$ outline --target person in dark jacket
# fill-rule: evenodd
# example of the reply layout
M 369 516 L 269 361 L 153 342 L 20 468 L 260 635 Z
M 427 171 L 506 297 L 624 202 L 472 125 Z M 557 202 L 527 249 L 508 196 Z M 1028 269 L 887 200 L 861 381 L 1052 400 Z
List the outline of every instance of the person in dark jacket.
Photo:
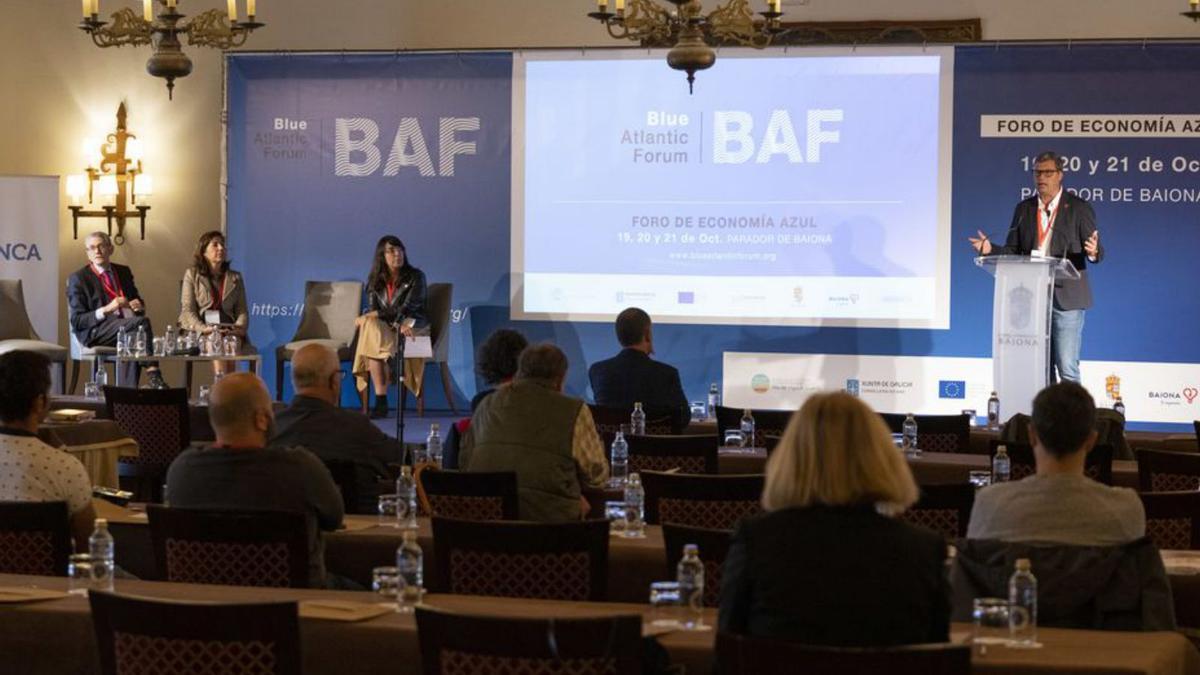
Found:
M 396 355 L 398 339 L 428 333 L 429 327 L 427 312 L 427 286 L 425 273 L 411 265 L 402 241 L 393 235 L 386 235 L 378 241 L 366 285 L 367 311 L 356 319 L 358 335 L 352 370 L 358 391 L 365 392 L 369 379 L 376 396 L 372 417 L 386 417 L 388 410 L 387 392 L 391 379 L 387 372 L 386 361 Z M 405 386 L 416 395 L 420 393 L 424 359 L 405 359 Z
M 767 463 L 762 503 L 766 512 L 743 520 L 737 527 L 723 568 L 719 620 L 720 630 L 755 637 L 831 646 L 881 646 L 948 641 L 950 600 L 945 567 L 946 545 L 941 535 L 890 517 L 915 503 L 919 492 L 905 460 L 895 449 L 882 419 L 860 400 L 843 392 L 812 395 L 793 418 Z
M 378 480 L 389 477 L 387 464 L 402 462 L 404 450 L 402 444 L 382 431 L 361 414 L 338 407 L 342 372 L 335 352 L 325 345 L 309 344 L 298 350 L 292 358 L 292 377 L 295 393 L 289 407 L 276 414 L 276 433 L 272 443 L 279 446 L 302 446 L 326 463 L 347 462 L 354 464 L 356 502 L 354 513 L 374 513 L 380 492 Z
M 654 349 L 651 318 L 646 312 L 638 308 L 629 308 L 622 311 L 616 319 L 615 332 L 622 349 L 615 357 L 592 364 L 588 373 L 596 404 L 609 407 L 632 408 L 634 403 L 641 402 L 648 417 L 655 417 L 655 411 L 670 415 L 674 428 L 685 428 L 690 420 L 690 409 L 680 381 L 678 370 L 670 365 L 650 359 Z

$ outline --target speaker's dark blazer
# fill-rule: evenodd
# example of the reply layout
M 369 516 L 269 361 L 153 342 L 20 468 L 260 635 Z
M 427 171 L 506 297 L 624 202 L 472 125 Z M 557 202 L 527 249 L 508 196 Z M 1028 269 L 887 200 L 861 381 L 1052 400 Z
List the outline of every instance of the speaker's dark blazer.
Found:
M 719 629 L 749 636 L 832 646 L 884 646 L 948 641 L 950 598 L 945 564 L 946 546 L 940 534 L 876 513 L 874 506 L 848 507 L 818 506 L 778 510 L 743 519 L 738 525 L 722 570 Z
M 95 311 L 109 302 L 100 279 L 90 268 L 90 264 L 78 270 L 69 277 L 66 291 L 69 310 L 69 320 L 71 329 L 84 346 L 91 345 L 91 337 L 93 330 L 102 322 L 95 317 Z M 126 266 L 110 262 L 110 267 L 116 276 L 122 293 L 129 301 L 141 299 L 130 268 Z
M 1092 305 L 1093 300 L 1086 268 L 1089 262 L 1084 251 L 1084 243 L 1097 229 L 1094 211 L 1088 202 L 1068 192 L 1064 189 L 1051 236 L 1049 255 L 1055 257 L 1067 257 L 1081 274 L 1079 280 L 1060 280 L 1055 282 L 1054 300 L 1056 308 L 1065 310 L 1086 309 Z M 1001 247 L 993 245 L 991 255 L 1002 254 L 1027 255 L 1037 247 L 1038 218 L 1036 213 L 1039 196 L 1035 195 L 1018 203 L 1015 209 L 1005 245 Z M 1104 255 L 1104 249 L 1101 243 L 1095 263 L 1102 262 Z
M 642 351 L 630 348 L 626 348 L 612 358 L 594 363 L 590 367 L 588 373 L 596 404 L 603 406 L 620 407 L 632 407 L 634 403 L 641 402 L 649 417 L 653 411 L 669 412 L 673 416 L 675 425 L 680 428 L 686 427 L 690 419 L 690 409 L 682 387 L 677 369 L 667 364 L 655 361 Z

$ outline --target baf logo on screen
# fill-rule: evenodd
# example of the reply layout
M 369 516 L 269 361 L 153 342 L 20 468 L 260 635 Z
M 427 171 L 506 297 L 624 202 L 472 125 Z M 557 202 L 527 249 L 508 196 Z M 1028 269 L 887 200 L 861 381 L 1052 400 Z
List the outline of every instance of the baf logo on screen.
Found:
M 771 385 L 769 377 L 762 373 L 752 376 L 750 384 L 753 391 L 757 393 L 765 393 L 770 390 Z

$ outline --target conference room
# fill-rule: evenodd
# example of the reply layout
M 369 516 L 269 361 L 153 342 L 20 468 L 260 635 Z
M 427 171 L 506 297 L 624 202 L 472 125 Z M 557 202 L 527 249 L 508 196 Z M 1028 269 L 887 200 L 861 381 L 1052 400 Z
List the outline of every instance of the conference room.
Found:
M 1186 0 L 973 3 L 960 0 L 574 0 L 327 2 L 312 0 L 61 0 L 4 3 L 2 81 L 11 93 L 0 127 L 0 598 L 0 644 L 14 672 L 194 672 L 216 658 L 230 672 L 320 673 L 353 668 L 410 672 L 1120 672 L 1200 674 L 1200 358 L 1190 260 L 1197 214 L 1196 64 L 1200 10 Z

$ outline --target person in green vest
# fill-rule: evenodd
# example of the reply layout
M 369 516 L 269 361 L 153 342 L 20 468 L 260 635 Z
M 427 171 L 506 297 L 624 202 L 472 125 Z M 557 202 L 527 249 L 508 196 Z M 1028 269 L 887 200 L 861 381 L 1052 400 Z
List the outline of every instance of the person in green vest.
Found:
M 589 409 L 581 400 L 561 393 L 568 368 L 566 355 L 552 343 L 530 345 L 520 354 L 517 372 L 512 382 L 501 386 L 479 403 L 463 441 L 459 464 L 464 470 L 484 472 L 513 471 L 517 474 L 520 519 L 539 522 L 561 522 L 581 519 L 587 515 L 588 506 L 581 494 L 582 486 L 600 487 L 607 481 L 609 472 L 604 450 Z

